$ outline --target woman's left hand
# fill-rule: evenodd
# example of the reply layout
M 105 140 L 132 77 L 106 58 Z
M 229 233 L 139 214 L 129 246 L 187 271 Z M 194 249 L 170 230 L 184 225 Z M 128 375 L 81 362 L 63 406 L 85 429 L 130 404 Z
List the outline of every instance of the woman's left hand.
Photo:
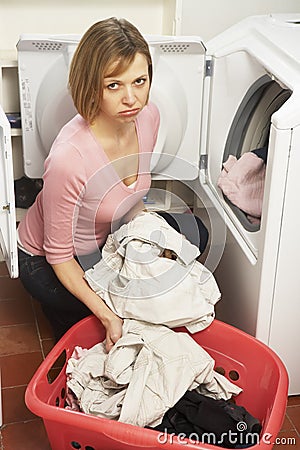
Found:
M 103 324 L 106 330 L 106 349 L 108 353 L 114 345 L 122 335 L 122 332 L 123 320 L 113 313 L 112 312 L 112 316 L 108 319 L 100 319 Z

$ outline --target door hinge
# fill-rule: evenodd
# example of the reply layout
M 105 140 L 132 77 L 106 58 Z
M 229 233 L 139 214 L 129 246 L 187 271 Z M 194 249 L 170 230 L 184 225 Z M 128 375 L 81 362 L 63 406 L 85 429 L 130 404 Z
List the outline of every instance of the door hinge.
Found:
M 203 154 L 201 155 L 200 156 L 200 170 L 206 170 L 208 165 L 208 156 L 207 154 Z
M 211 77 L 213 74 L 213 60 L 209 59 L 206 60 L 205 75 L 207 77 Z
M 2 208 L 3 211 L 7 211 L 10 212 L 10 204 L 5 204 L 7 205 L 3 205 Z

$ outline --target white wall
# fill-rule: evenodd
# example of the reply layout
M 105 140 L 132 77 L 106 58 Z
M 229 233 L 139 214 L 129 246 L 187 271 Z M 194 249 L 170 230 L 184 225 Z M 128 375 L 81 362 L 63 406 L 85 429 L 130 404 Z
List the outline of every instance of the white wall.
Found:
M 14 50 L 20 33 L 70 33 L 81 34 L 93 23 L 103 18 L 111 16 L 124 17 L 131 21 L 145 34 L 194 34 L 199 35 L 206 41 L 238 21 L 250 15 L 265 14 L 272 12 L 300 12 L 300 0 L 157 0 L 21 0 L 0 0 L 0 50 Z
M 176 0 L 52 0 L 0 0 L 0 50 L 14 49 L 21 33 L 44 33 L 63 34 L 68 33 L 81 34 L 91 25 L 97 21 L 110 16 L 124 17 L 133 22 L 144 34 L 172 34 Z
M 206 41 L 223 31 L 230 26 L 248 16 L 272 13 L 283 13 L 300 12 L 300 1 L 298 0 L 200 0 L 177 0 L 176 5 L 175 34 L 180 35 L 200 35 L 204 41 Z

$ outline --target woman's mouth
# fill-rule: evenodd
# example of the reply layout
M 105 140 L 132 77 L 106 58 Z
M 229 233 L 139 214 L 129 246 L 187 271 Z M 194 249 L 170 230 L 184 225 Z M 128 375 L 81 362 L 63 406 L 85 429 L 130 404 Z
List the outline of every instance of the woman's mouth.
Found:
M 119 112 L 120 117 L 121 116 L 130 117 L 135 115 L 139 112 L 139 108 L 134 108 L 136 109 L 126 110 Z

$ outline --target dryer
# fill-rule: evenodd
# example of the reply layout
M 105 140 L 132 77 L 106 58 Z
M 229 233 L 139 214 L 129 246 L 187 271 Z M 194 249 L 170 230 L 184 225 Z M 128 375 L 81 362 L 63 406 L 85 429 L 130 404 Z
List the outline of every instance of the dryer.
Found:
M 152 163 L 153 178 L 162 180 L 176 179 L 186 183 L 195 193 L 195 212 L 201 215 L 205 212 L 211 232 L 210 245 L 205 264 L 214 272 L 222 293 L 222 299 L 217 308 L 217 317 L 246 331 L 271 346 L 286 364 L 290 377 L 290 394 L 300 393 L 300 360 L 296 347 L 299 339 L 297 329 L 300 318 L 300 308 L 298 304 L 299 279 L 297 271 L 297 261 L 300 248 L 297 232 L 300 228 L 300 216 L 297 212 L 297 197 L 300 186 L 297 170 L 300 165 L 300 52 L 298 44 L 300 37 L 300 14 L 259 16 L 251 17 L 235 25 L 204 45 L 200 37 L 164 36 L 147 36 L 153 59 L 154 72 L 151 99 L 160 109 L 161 125 Z M 22 35 L 18 44 L 19 82 L 23 134 L 24 170 L 28 177 L 37 178 L 42 176 L 44 160 L 58 131 L 75 113 L 67 88 L 67 77 L 70 61 L 80 37 L 76 35 Z M 268 147 L 262 214 L 260 224 L 252 224 L 243 212 L 229 202 L 216 185 L 224 162 L 230 154 L 239 157 L 245 153 L 263 146 Z M 8 232 L 14 225 L 12 193 L 10 188 L 10 198 L 3 200 L 5 223 L 1 222 L 2 236 L 6 235 L 5 246 L 13 261 L 12 276 L 17 276 L 15 234 Z M 3 126 L 2 139 L 10 140 L 7 128 Z

